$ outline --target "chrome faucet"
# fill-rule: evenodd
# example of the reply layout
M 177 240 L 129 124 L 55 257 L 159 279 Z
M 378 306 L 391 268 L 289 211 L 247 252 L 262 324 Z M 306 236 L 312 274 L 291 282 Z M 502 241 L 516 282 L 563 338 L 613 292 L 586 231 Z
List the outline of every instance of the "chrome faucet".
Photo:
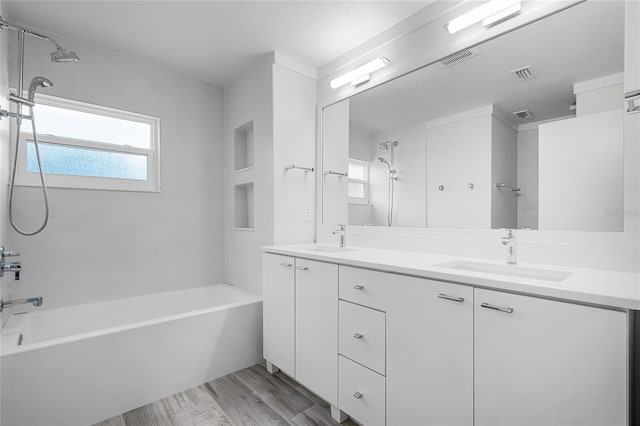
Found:
M 501 237 L 501 241 L 503 245 L 507 246 L 508 254 L 506 264 L 517 264 L 516 251 L 516 239 L 514 231 L 511 229 L 507 229 L 507 236 Z
M 0 277 L 3 277 L 5 272 L 14 272 L 14 280 L 19 280 L 22 267 L 21 262 L 16 261 L 12 262 L 5 262 L 6 257 L 20 256 L 20 252 L 5 250 L 4 247 L 0 246 L 0 258 L 1 256 L 0 265 Z
M 36 307 L 43 305 L 43 297 L 32 297 L 30 298 L 18 299 L 10 300 L 6 300 L 0 299 L 0 313 L 6 308 L 11 307 L 17 305 L 32 303 Z
M 340 247 L 345 247 L 346 241 L 346 226 L 343 224 L 338 224 L 339 229 L 333 231 L 332 234 L 335 235 L 339 234 L 340 236 Z

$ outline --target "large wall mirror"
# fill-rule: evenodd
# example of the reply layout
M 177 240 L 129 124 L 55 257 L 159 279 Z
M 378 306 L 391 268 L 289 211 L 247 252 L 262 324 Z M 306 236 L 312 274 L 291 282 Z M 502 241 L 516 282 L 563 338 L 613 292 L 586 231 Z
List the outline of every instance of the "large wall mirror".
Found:
M 332 105 L 323 109 L 322 186 L 322 223 L 360 225 L 447 228 L 516 228 L 577 231 L 623 231 L 623 223 L 624 23 L 624 1 L 586 1 L 562 11 Z

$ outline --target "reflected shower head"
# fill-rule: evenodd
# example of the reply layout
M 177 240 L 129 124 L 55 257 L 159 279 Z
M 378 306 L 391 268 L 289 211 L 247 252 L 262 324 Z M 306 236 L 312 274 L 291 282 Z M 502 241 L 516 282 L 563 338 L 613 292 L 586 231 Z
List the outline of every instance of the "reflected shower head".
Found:
M 379 144 L 379 149 L 383 151 L 388 151 L 390 148 L 397 147 L 399 143 L 398 141 L 392 141 L 388 140 Z
M 51 62 L 75 62 L 79 60 L 79 58 L 75 52 L 64 49 L 58 45 L 56 51 L 51 52 Z
M 33 78 L 30 84 L 28 94 L 28 98 L 30 101 L 34 101 L 34 99 L 35 93 L 38 87 L 45 87 L 45 88 L 54 86 L 53 85 L 53 83 L 48 79 L 44 77 L 37 77 Z
M 391 167 L 389 163 L 386 159 L 382 157 L 378 157 L 377 159 L 382 163 L 386 165 L 389 171 L 390 173 L 391 171 Z

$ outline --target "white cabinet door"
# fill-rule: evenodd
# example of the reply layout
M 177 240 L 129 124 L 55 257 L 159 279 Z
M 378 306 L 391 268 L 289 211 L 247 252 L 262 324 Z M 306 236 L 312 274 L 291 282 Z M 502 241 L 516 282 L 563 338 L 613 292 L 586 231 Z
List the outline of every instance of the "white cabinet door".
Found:
M 295 313 L 296 323 L 295 339 L 296 357 L 296 380 L 309 389 L 333 405 L 337 407 L 338 345 L 338 269 L 337 265 L 301 259 L 296 259 L 296 292 L 295 297 L 296 309 Z
M 419 425 L 424 426 L 473 425 L 473 288 L 454 284 L 388 274 L 387 279 L 388 285 L 395 290 L 389 293 L 387 316 L 387 425 Z
M 263 256 L 263 354 L 264 358 L 291 376 L 295 377 L 295 361 L 294 356 L 295 352 L 294 339 L 295 318 L 294 309 L 295 303 L 294 270 L 294 258 L 266 253 Z
M 627 313 L 480 289 L 476 289 L 474 297 L 475 337 L 475 426 L 482 426 L 601 425 L 614 426 L 627 424 L 628 411 L 627 398 Z

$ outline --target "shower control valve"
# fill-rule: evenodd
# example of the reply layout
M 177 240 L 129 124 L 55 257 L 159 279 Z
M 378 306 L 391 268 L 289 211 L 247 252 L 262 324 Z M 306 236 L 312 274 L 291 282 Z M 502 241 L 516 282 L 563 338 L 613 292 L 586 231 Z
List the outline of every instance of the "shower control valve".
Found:
M 4 250 L 6 249 L 2 246 L 0 246 L 0 255 L 2 258 L 11 257 L 20 256 L 20 253 L 16 251 Z
M 3 277 L 5 272 L 12 272 L 14 273 L 14 277 L 15 281 L 20 280 L 20 276 L 21 270 L 22 269 L 21 262 L 0 262 L 0 277 Z

